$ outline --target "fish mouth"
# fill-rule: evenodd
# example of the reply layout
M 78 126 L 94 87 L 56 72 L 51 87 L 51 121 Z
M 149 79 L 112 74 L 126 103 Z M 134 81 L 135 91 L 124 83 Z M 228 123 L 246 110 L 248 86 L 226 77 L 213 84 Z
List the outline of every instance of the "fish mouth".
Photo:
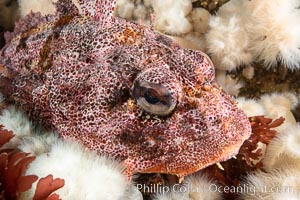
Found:
M 145 173 L 163 173 L 176 175 L 180 178 L 193 173 L 216 163 L 228 160 L 234 156 L 238 153 L 240 148 L 243 144 L 245 140 L 249 138 L 251 134 L 251 128 L 250 123 L 246 115 L 242 111 L 238 112 L 240 120 L 235 120 L 236 125 L 234 127 L 234 132 L 232 129 L 233 126 L 224 131 L 222 134 L 213 134 L 213 133 L 208 136 L 192 140 L 187 142 L 183 142 L 177 146 L 173 143 L 163 145 L 165 152 L 161 154 L 153 154 L 156 156 L 149 157 L 149 161 L 158 163 L 146 168 L 137 170 L 138 172 Z

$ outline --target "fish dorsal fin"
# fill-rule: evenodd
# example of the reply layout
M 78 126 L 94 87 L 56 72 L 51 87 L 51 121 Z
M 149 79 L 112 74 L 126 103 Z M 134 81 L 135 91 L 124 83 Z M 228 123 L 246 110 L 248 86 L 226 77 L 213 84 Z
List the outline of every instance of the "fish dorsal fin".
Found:
M 59 0 L 56 4 L 58 12 L 61 15 L 79 15 L 93 18 L 94 19 L 99 20 L 104 26 L 110 24 L 114 22 L 114 18 L 113 15 L 116 2 L 116 0 Z
M 96 19 L 104 23 L 102 24 L 104 25 L 108 25 L 114 22 L 114 17 L 113 15 L 116 2 L 116 0 L 72 0 L 75 4 L 79 5 L 79 11 L 81 15 L 88 16 L 92 18 Z
M 58 1 L 53 4 L 55 4 L 57 9 L 58 15 L 62 16 L 69 15 L 80 15 L 79 11 L 79 7 L 80 7 L 78 3 L 76 6 L 76 2 L 73 1 L 75 0 L 58 0 Z

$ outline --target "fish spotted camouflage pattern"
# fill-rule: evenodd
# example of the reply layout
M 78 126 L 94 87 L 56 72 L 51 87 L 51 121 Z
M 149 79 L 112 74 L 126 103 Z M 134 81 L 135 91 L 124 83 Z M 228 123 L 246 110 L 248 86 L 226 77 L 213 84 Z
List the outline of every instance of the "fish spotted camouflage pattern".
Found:
M 182 177 L 217 162 L 225 160 L 236 154 L 244 141 L 249 137 L 251 130 L 249 121 L 230 96 L 224 93 L 215 80 L 214 68 L 208 57 L 202 52 L 181 48 L 166 37 L 140 25 L 112 16 L 115 2 L 107 0 L 73 0 L 59 0 L 56 5 L 58 12 L 55 16 L 42 16 L 32 13 L 20 21 L 17 25 L 13 37 L 2 50 L 0 59 L 1 75 L 0 81 L 1 92 L 11 99 L 28 113 L 31 118 L 57 130 L 65 138 L 73 138 L 90 149 L 125 162 L 128 175 L 137 172 L 149 173 L 153 172 L 173 174 Z

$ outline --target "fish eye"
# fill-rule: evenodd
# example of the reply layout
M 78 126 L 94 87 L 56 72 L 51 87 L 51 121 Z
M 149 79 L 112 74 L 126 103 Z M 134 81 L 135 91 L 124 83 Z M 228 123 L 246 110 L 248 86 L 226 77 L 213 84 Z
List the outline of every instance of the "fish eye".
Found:
M 151 88 L 147 88 L 146 90 L 145 88 L 145 92 L 143 97 L 144 97 L 146 101 L 150 104 L 156 104 L 160 102 L 159 94 L 153 89 Z
M 164 86 L 160 84 L 148 82 L 146 81 L 136 81 L 133 88 L 133 95 L 138 105 L 147 112 L 151 113 L 156 115 L 163 116 L 170 114 L 175 107 L 176 105 L 176 100 L 172 96 L 169 90 Z

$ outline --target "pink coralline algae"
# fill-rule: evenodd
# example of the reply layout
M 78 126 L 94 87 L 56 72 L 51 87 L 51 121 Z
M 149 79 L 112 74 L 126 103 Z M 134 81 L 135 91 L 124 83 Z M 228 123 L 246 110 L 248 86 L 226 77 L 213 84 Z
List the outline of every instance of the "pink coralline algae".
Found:
M 79 0 L 75 6 L 71 0 L 61 0 L 56 4 L 58 11 L 56 15 L 43 17 L 38 14 L 32 13 L 17 24 L 14 36 L 1 51 L 0 64 L 0 91 L 26 111 L 32 119 L 56 130 L 65 138 L 71 138 L 83 144 L 88 148 L 123 161 L 127 168 L 127 173 L 141 172 L 148 173 L 153 172 L 173 174 L 182 177 L 217 162 L 225 160 L 236 154 L 242 144 L 249 136 L 251 132 L 250 124 L 245 114 L 237 108 L 236 104 L 230 96 L 224 93 L 214 79 L 214 69 L 208 57 L 202 52 L 180 48 L 168 38 L 142 26 L 112 16 L 115 1 L 105 0 Z

